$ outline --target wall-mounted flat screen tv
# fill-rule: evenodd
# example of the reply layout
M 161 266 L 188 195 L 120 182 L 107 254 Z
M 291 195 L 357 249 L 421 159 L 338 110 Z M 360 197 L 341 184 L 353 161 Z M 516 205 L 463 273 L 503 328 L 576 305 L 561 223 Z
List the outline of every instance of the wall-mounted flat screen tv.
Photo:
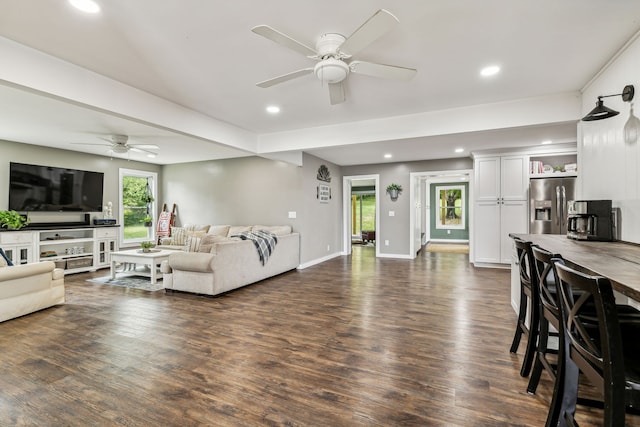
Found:
M 18 163 L 10 162 L 9 209 L 24 212 L 35 212 L 39 211 L 56 212 L 102 212 L 104 173 Z

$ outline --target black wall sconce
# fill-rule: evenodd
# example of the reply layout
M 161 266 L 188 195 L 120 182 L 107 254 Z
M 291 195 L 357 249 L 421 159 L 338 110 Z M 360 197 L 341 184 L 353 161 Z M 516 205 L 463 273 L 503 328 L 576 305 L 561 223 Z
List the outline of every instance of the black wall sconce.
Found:
M 622 93 L 610 95 L 598 96 L 598 100 L 595 108 L 584 117 L 583 116 L 582 121 L 593 121 L 605 119 L 615 116 L 619 114 L 619 112 L 604 106 L 603 98 L 607 97 L 622 96 L 622 100 L 625 102 L 629 102 L 633 99 L 635 90 L 633 85 L 626 85 L 623 90 Z

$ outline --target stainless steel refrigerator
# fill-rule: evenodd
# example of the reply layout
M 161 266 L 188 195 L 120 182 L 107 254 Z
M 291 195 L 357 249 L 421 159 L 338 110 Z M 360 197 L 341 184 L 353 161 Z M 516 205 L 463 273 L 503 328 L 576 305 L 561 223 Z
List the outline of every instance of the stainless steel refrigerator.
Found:
M 529 232 L 532 234 L 567 234 L 567 202 L 575 200 L 576 194 L 575 182 L 577 178 L 571 177 L 563 178 L 532 178 L 530 181 L 529 195 L 530 199 L 530 223 Z

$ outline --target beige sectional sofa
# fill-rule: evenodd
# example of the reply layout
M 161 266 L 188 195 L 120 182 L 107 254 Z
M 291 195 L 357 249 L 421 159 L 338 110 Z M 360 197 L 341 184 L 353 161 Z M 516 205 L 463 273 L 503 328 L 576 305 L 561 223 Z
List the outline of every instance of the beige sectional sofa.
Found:
M 208 295 L 216 295 L 298 268 L 300 261 L 300 235 L 291 231 L 291 226 L 211 226 L 205 234 L 193 232 L 201 242 L 197 252 L 184 250 L 177 251 L 169 256 L 169 260 L 162 262 L 163 283 L 167 292 L 171 292 L 175 290 Z M 250 232 L 259 230 L 269 231 L 277 236 L 277 245 L 263 266 L 253 241 L 230 237 L 242 232 Z M 195 247 L 192 243 L 181 247 L 184 249 Z
M 27 264 L 0 268 L 0 322 L 27 314 L 65 302 L 64 271 L 56 268 L 54 262 L 45 261 Z

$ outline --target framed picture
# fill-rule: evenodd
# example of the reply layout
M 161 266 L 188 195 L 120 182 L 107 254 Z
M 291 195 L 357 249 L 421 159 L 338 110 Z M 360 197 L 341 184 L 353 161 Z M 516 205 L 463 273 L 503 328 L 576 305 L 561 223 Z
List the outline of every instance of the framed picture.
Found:
M 330 188 L 329 186 L 324 184 L 320 184 L 318 187 L 318 194 L 317 196 L 321 204 L 322 203 L 328 203 L 331 197 Z
M 465 186 L 461 185 L 449 185 L 445 186 L 436 186 L 436 202 L 437 208 L 436 213 L 436 229 L 465 229 Z

